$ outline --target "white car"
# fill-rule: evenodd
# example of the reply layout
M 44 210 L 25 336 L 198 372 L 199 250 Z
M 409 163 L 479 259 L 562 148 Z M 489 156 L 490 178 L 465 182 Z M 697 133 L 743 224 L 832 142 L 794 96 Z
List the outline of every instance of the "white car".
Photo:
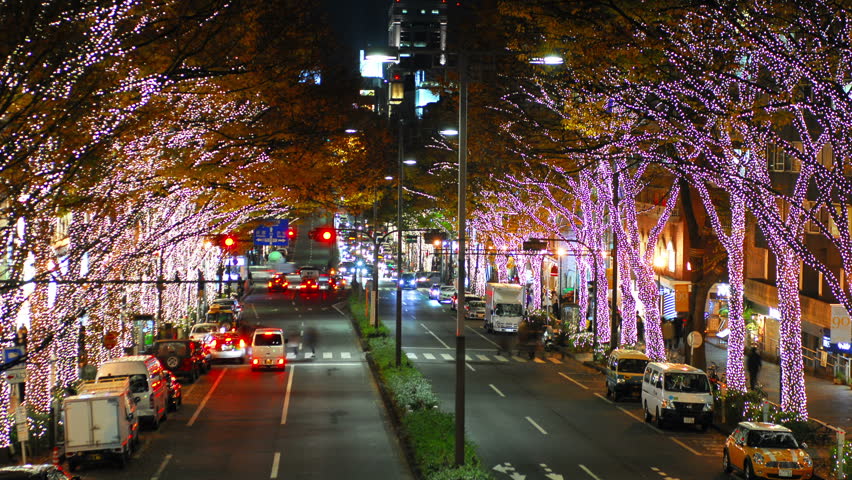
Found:
M 480 300 L 472 300 L 465 303 L 464 307 L 465 309 L 465 318 L 472 319 L 483 320 L 485 316 L 485 312 L 486 306 L 484 301 Z
M 192 326 L 189 335 L 189 339 L 200 342 L 205 342 L 211 334 L 219 332 L 219 324 L 215 323 L 200 323 Z
M 247 346 L 245 340 L 242 339 L 239 334 L 230 332 L 212 334 L 207 344 L 210 350 L 212 360 L 233 360 L 241 364 L 246 362 L 247 354 Z
M 439 303 L 452 303 L 452 298 L 455 294 L 455 287 L 450 285 L 441 286 L 438 298 Z

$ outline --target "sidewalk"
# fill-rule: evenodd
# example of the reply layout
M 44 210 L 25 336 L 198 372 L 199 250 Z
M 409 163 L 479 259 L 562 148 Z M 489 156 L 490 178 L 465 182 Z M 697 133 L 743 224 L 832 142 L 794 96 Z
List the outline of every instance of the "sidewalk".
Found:
M 848 432 L 852 432 L 852 388 L 848 385 L 836 385 L 830 380 L 812 376 L 806 373 L 805 378 L 805 384 L 809 417 L 835 427 L 841 428 Z M 759 382 L 763 385 L 769 400 L 775 403 L 779 403 L 779 387 L 780 367 L 775 363 L 764 361 L 758 377 Z M 706 361 L 708 365 L 712 362 L 716 363 L 720 373 L 725 371 L 727 363 L 727 346 L 711 339 L 705 344 Z

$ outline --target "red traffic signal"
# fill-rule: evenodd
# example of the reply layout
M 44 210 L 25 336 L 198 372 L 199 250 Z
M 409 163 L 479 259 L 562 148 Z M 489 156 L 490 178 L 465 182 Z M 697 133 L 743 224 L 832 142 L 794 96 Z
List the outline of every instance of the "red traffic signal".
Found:
M 294 228 L 288 228 L 287 232 L 286 232 L 288 240 L 289 239 L 295 239 L 296 237 L 296 232 Z
M 336 229 L 329 227 L 321 227 L 323 228 L 318 228 L 312 231 L 311 237 L 316 241 L 326 243 L 330 243 L 335 241 L 336 237 Z
M 238 241 L 235 235 L 231 234 L 220 234 L 216 236 L 216 242 L 217 246 L 223 250 L 230 252 L 234 249 Z

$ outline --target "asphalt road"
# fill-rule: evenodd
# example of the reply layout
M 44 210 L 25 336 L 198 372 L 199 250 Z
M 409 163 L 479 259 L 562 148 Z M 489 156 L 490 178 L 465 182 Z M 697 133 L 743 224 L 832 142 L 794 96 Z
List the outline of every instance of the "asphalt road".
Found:
M 498 335 L 486 334 L 477 320 L 466 321 L 466 432 L 477 445 L 485 465 L 498 480 L 571 479 L 610 480 L 634 479 L 699 480 L 730 478 L 721 472 L 721 448 L 725 437 L 712 430 L 704 433 L 692 428 L 659 429 L 644 422 L 638 399 L 615 404 L 606 398 L 602 375 L 570 358 L 563 359 L 557 354 L 530 360 L 514 351 L 497 355 Z M 455 385 L 455 312 L 429 299 L 425 289 L 403 292 L 403 351 L 431 381 L 445 411 L 454 412 Z M 395 315 L 395 292 L 389 282 L 381 292 L 380 314 L 393 331 Z
M 263 279 L 257 278 L 254 289 L 244 303 L 243 320 L 255 326 L 283 327 L 290 338 L 287 369 L 282 372 L 264 371 L 252 373 L 248 365 L 219 364 L 194 384 L 184 385 L 184 404 L 178 412 L 173 412 L 157 431 L 146 430 L 141 433 L 142 444 L 125 471 L 111 465 L 84 466 L 79 474 L 85 479 L 160 480 L 193 479 L 407 479 L 411 477 L 367 364 L 358 346 L 352 324 L 332 306 L 340 300 L 334 296 L 291 299 L 281 292 L 267 293 Z M 296 245 L 296 261 L 324 265 L 331 257 L 329 248 L 313 248 L 303 224 Z M 316 353 L 300 347 L 300 333 L 310 326 L 318 330 Z

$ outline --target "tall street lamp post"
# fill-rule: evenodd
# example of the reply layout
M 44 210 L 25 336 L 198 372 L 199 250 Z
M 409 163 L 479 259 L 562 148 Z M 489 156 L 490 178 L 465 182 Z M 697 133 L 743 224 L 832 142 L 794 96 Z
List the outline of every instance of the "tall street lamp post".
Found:
M 404 122 L 400 119 L 399 128 L 398 165 L 397 206 L 397 226 L 396 285 L 396 323 L 395 338 L 396 342 L 395 353 L 395 363 L 396 367 L 401 367 L 402 321 L 402 285 L 401 281 L 402 275 L 402 248 L 404 228 L 402 218 L 403 187 L 404 175 L 404 165 L 412 165 L 417 162 L 414 160 L 403 160 L 403 149 L 404 143 L 403 128 Z

